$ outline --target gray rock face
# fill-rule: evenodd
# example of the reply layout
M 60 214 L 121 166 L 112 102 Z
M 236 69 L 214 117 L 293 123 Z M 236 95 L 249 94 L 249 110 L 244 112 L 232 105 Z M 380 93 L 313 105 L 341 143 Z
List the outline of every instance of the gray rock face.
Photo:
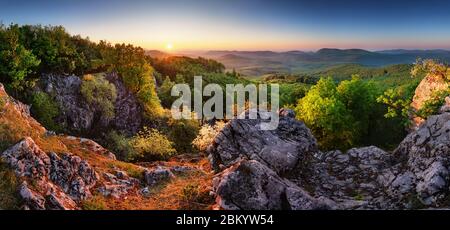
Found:
M 242 160 L 235 165 L 225 170 L 222 174 L 220 179 L 216 178 L 214 185 L 217 196 L 217 202 L 222 208 L 235 210 L 240 209 L 250 210 L 253 209 L 259 210 L 280 209 L 313 209 L 328 208 L 327 204 L 320 200 L 312 197 L 302 189 L 288 180 L 284 179 L 279 176 L 271 169 L 257 161 L 253 160 Z
M 102 195 L 107 196 L 111 196 L 115 198 L 119 198 L 124 195 L 128 194 L 129 190 L 133 189 L 135 186 L 139 185 L 140 181 L 138 179 L 130 177 L 124 172 L 122 171 L 116 171 L 116 175 L 115 175 L 108 173 L 104 173 L 102 177 L 106 180 L 105 181 L 101 187 L 100 186 L 98 190 Z
M 145 181 L 149 186 L 153 186 L 161 182 L 169 180 L 175 177 L 171 170 L 169 168 L 161 166 L 157 166 L 156 168 L 152 169 L 148 169 L 144 171 L 144 177 Z
M 72 75 L 68 76 L 52 75 L 45 75 L 42 79 L 43 86 L 44 91 L 54 96 L 61 110 L 61 114 L 58 119 L 58 122 L 75 131 L 88 131 L 96 125 L 105 126 L 111 125 L 117 130 L 128 133 L 135 133 L 140 127 L 142 120 L 142 108 L 132 93 L 127 90 L 125 86 L 116 73 L 108 73 L 105 78 L 112 83 L 116 87 L 117 97 L 114 104 L 115 110 L 115 117 L 111 120 L 96 116 L 100 113 L 100 109 L 89 105 L 85 100 L 80 93 L 80 89 L 82 81 L 80 77 Z
M 54 95 L 60 109 L 61 114 L 58 119 L 59 123 L 67 127 L 76 131 L 82 131 L 90 129 L 92 126 L 94 121 L 95 109 L 90 107 L 83 99 L 80 93 L 80 89 L 82 81 L 78 76 L 72 75 L 68 76 L 52 75 L 45 75 L 43 78 L 44 90 L 51 95 Z
M 229 167 L 241 159 L 253 159 L 269 166 L 278 173 L 288 173 L 293 170 L 300 163 L 307 162 L 314 152 L 318 151 L 316 140 L 310 131 L 302 122 L 297 121 L 291 116 L 280 116 L 279 125 L 278 129 L 271 131 L 260 130 L 260 119 L 236 119 L 229 122 L 223 130 L 217 135 L 212 144 L 207 150 L 211 160 L 213 168 L 217 171 L 224 167 Z
M 90 189 L 95 185 L 98 178 L 93 168 L 85 161 L 80 159 L 80 157 L 69 154 L 64 154 L 60 157 L 54 153 L 50 153 L 51 164 L 49 177 L 58 186 L 71 197 L 76 200 L 82 200 L 91 197 Z
M 258 120 L 231 120 L 219 134 L 207 150 L 214 169 L 219 172 L 214 179 L 214 191 L 217 196 L 217 204 L 223 209 L 315 209 L 319 208 L 342 209 L 395 209 L 437 207 L 448 207 L 450 180 L 450 113 L 445 113 L 431 117 L 417 130 L 408 135 L 392 154 L 373 146 L 351 149 L 344 153 L 340 151 L 322 152 L 318 150 L 316 141 L 304 124 L 293 119 L 292 111 L 280 110 L 280 127 L 273 131 L 258 131 Z
M 443 113 L 443 114 L 431 116 L 417 131 L 410 134 L 405 138 L 394 152 L 395 156 L 403 161 L 398 164 L 403 174 L 407 173 L 411 178 L 411 185 L 402 189 L 410 191 L 410 193 L 417 194 L 417 198 L 425 205 L 435 207 L 442 207 L 446 198 L 448 198 L 449 193 L 450 177 L 449 173 L 450 165 L 450 113 Z
M 26 208 L 33 209 L 78 209 L 76 202 L 91 197 L 90 189 L 95 185 L 98 180 L 98 176 L 92 167 L 85 161 L 69 153 L 59 156 L 54 153 L 47 154 L 40 149 L 31 138 L 28 137 L 5 151 L 0 155 L 2 159 L 14 170 L 17 176 L 34 183 L 31 189 L 25 181 L 21 186 L 19 195 L 24 199 Z
M 117 74 L 118 73 L 108 73 L 105 78 L 110 82 L 115 85 L 117 94 L 115 105 L 115 116 L 111 122 L 116 129 L 132 134 L 136 133 L 139 129 L 142 122 L 142 109 L 139 103 L 136 98 L 125 86 Z

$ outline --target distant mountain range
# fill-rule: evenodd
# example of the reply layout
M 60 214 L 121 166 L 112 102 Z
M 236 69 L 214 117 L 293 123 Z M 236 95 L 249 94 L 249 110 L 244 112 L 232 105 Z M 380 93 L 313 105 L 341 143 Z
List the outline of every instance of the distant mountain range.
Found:
M 293 51 L 282 52 L 264 51 L 237 51 L 219 50 L 186 54 L 189 56 L 202 56 L 208 58 L 214 59 L 224 64 L 228 70 L 234 69 L 242 74 L 250 76 L 257 76 L 272 73 L 300 73 L 332 66 L 344 64 L 359 64 L 359 65 L 376 67 L 397 64 L 412 64 L 417 58 L 428 59 L 428 58 L 437 59 L 446 62 L 450 62 L 450 50 L 409 50 L 397 49 L 393 50 L 371 51 L 360 49 L 340 49 L 324 48 L 315 52 Z

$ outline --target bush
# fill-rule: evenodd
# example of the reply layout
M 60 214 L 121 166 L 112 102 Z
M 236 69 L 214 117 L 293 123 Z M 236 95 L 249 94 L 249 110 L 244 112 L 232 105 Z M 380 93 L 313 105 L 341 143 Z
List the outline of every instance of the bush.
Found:
M 115 85 L 111 83 L 106 80 L 102 75 L 92 76 L 94 75 L 85 75 L 82 82 L 80 91 L 83 96 L 89 104 L 95 107 L 98 107 L 101 112 L 101 116 L 105 119 L 112 119 L 115 115 L 114 108 L 114 104 L 117 97 Z
M 61 130 L 61 127 L 55 123 L 54 118 L 56 118 L 60 113 L 59 107 L 58 107 L 57 103 L 53 100 L 51 96 L 44 92 L 37 92 L 32 95 L 31 104 L 31 111 L 33 115 L 42 125 L 51 130 L 57 131 Z
M 129 157 L 135 155 L 133 147 L 130 142 L 130 138 L 129 138 L 122 134 L 117 132 L 118 131 L 113 130 L 108 133 L 105 138 L 106 146 L 108 149 L 115 153 L 116 157 L 120 160 L 126 161 Z
M 0 162 L 0 209 L 5 209 L 9 210 L 14 209 L 18 209 L 20 205 L 20 199 L 17 194 L 18 185 L 19 183 L 17 178 L 13 170 L 9 169 L 7 165 L 1 161 Z
M 221 121 L 219 121 L 213 126 L 212 126 L 208 124 L 203 125 L 199 131 L 199 133 L 196 138 L 192 141 L 192 145 L 198 149 L 199 151 L 204 152 L 207 148 L 212 142 L 216 135 L 222 130 L 225 125 L 225 123 Z
M 431 98 L 424 102 L 423 106 L 420 110 L 416 112 L 416 115 L 425 119 L 426 119 L 430 116 L 438 113 L 441 107 L 445 102 L 445 98 L 450 95 L 450 88 L 446 90 L 442 90 L 434 92 L 431 96 Z
M 151 129 L 144 127 L 142 131 L 138 132 L 138 134 L 132 138 L 131 137 L 130 143 L 134 150 L 133 155 L 129 156 L 129 160 L 135 161 L 143 159 L 146 160 L 166 160 L 170 157 L 176 154 L 176 151 L 173 147 L 173 142 L 169 141 L 166 136 L 165 136 L 155 129 Z
M 12 134 L 11 129 L 8 125 L 4 124 L 0 124 L 0 153 L 2 152 L 12 145 L 15 139 Z
M 187 153 L 192 152 L 195 150 L 192 145 L 192 141 L 196 138 L 200 130 L 200 126 L 198 120 L 194 119 L 174 119 L 171 117 L 169 117 L 167 123 L 167 133 L 170 140 L 174 142 L 175 149 L 179 152 Z

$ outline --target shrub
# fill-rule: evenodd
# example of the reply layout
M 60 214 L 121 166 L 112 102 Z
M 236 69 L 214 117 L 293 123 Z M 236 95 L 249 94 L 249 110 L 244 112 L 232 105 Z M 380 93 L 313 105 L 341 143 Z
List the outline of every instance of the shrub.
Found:
M 106 146 L 109 150 L 113 151 L 118 159 L 121 160 L 127 160 L 129 156 L 130 156 L 134 155 L 134 151 L 133 147 L 130 142 L 130 138 L 129 138 L 122 134 L 117 132 L 118 131 L 113 130 L 108 133 L 107 134 L 105 138 Z
M 7 165 L 1 161 L 0 162 L 0 209 L 7 209 L 9 210 L 14 209 L 18 209 L 20 205 L 20 199 L 17 194 L 19 193 L 17 191 L 19 182 L 13 170 L 9 169 Z
M 134 151 L 133 155 L 129 156 L 129 160 L 135 161 L 140 159 L 151 160 L 165 160 L 174 155 L 176 151 L 173 147 L 173 142 L 169 141 L 166 136 L 165 136 L 155 129 L 151 129 L 144 127 L 142 131 L 138 132 L 138 134 L 131 139 L 130 143 L 133 147 Z
M 441 90 L 433 93 L 431 96 L 431 98 L 424 102 L 423 106 L 415 114 L 425 119 L 432 115 L 437 114 L 442 105 L 445 103 L 445 98 L 450 95 L 450 86 L 449 89 L 445 90 Z
M 102 117 L 106 119 L 110 119 L 115 116 L 114 109 L 114 103 L 117 97 L 116 90 L 115 86 L 109 82 L 101 75 L 94 76 L 90 75 L 85 75 L 82 82 L 80 91 L 83 96 L 89 104 L 93 106 L 98 107 L 101 112 Z
M 4 97 L 0 97 L 0 114 L 2 112 L 6 104 L 6 98 Z
M 180 152 L 186 153 L 194 151 L 192 144 L 192 142 L 197 136 L 200 130 L 200 126 L 198 120 L 194 119 L 174 119 L 170 116 L 167 122 L 168 136 L 172 142 L 173 141 L 175 145 L 174 146 L 177 151 Z
M 14 137 L 12 136 L 11 129 L 8 125 L 4 124 L 0 124 L 0 153 L 2 152 L 12 145 L 14 140 Z
M 42 124 L 47 128 L 51 130 L 59 131 L 62 128 L 57 124 L 56 124 L 54 120 L 60 113 L 59 107 L 58 107 L 57 103 L 53 100 L 51 96 L 44 92 L 37 92 L 32 95 L 31 104 L 31 111 L 35 118 Z
M 209 145 L 213 140 L 218 133 L 222 130 L 225 125 L 225 123 L 221 121 L 219 121 L 213 126 L 212 126 L 208 124 L 203 125 L 199 131 L 199 133 L 196 138 L 192 141 L 192 145 L 198 149 L 199 151 L 204 152 Z

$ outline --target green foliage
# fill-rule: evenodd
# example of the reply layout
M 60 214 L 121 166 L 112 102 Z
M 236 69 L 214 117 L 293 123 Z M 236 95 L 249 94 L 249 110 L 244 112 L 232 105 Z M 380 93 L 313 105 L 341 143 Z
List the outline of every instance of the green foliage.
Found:
M 124 161 L 128 160 L 130 157 L 135 155 L 134 149 L 130 142 L 130 138 L 129 138 L 122 134 L 114 130 L 113 130 L 108 133 L 107 134 L 105 138 L 106 147 L 113 152 L 114 152 L 117 158 Z
M 31 98 L 31 111 L 34 117 L 42 124 L 47 128 L 51 130 L 58 131 L 62 128 L 59 125 L 55 123 L 54 119 L 61 113 L 58 106 L 51 96 L 44 92 L 34 92 Z
M 160 73 L 164 76 L 169 76 L 174 82 L 178 76 L 183 76 L 184 81 L 189 83 L 193 81 L 194 76 L 202 76 L 207 73 L 223 73 L 225 68 L 223 64 L 211 59 L 206 59 L 201 57 L 197 58 L 172 56 L 167 58 L 159 59 L 150 59 L 151 63 L 159 73 Z M 175 81 L 179 84 L 181 82 Z
M 129 159 L 133 161 L 138 160 L 162 160 L 167 159 L 172 156 L 176 154 L 176 151 L 173 147 L 173 143 L 167 139 L 168 138 L 155 129 L 151 129 L 144 127 L 142 131 L 138 132 L 138 134 L 131 139 L 130 143 L 133 147 L 134 151 L 134 155 L 129 156 Z
M 312 131 L 315 136 L 318 140 L 322 149 L 346 149 L 358 145 L 362 145 L 366 143 L 367 136 L 371 135 L 372 123 L 377 121 L 376 113 L 378 108 L 376 101 L 378 90 L 373 83 L 361 80 L 358 76 L 353 76 L 352 80 L 344 80 L 337 86 L 331 78 L 321 78 L 318 83 L 309 90 L 305 97 L 300 99 L 295 109 L 298 119 L 302 120 Z
M 448 90 L 442 90 L 434 92 L 431 96 L 431 98 L 424 102 L 423 106 L 415 113 L 420 117 L 426 119 L 430 116 L 438 113 L 440 108 L 445 102 L 445 98 L 450 95 L 450 88 L 446 89 Z
M 2 112 L 6 104 L 6 100 L 8 100 L 4 97 L 1 97 L 0 95 L 0 114 Z
M 18 26 L 10 26 L 9 28 L 5 28 L 0 25 L 0 78 L 2 82 L 6 83 L 7 87 L 12 89 L 19 92 L 34 82 L 26 78 L 28 74 L 32 73 L 34 70 L 34 68 L 38 66 L 40 62 L 33 54 L 20 43 L 19 38 L 19 30 Z
M 310 87 L 308 85 L 301 83 L 293 83 L 291 84 L 280 84 L 279 92 L 280 94 L 279 101 L 280 99 L 280 107 L 285 107 L 290 105 L 294 105 L 297 101 L 299 99 L 304 97 L 308 91 Z
M 318 140 L 321 147 L 326 149 L 335 148 L 346 148 L 352 145 L 353 137 L 352 118 L 344 103 L 340 100 L 337 94 L 336 86 L 331 78 L 323 78 L 314 86 L 310 90 L 304 98 L 300 99 L 296 109 L 297 118 L 303 121 L 312 131 Z
M 166 108 L 170 108 L 172 104 L 176 98 L 171 96 L 171 92 L 172 88 L 175 84 L 173 81 L 172 82 L 168 76 L 167 76 L 163 82 L 161 86 L 158 90 L 158 95 L 161 101 L 162 106 Z
M 192 144 L 192 142 L 197 136 L 200 130 L 200 126 L 198 120 L 194 119 L 174 119 L 171 117 L 169 117 L 167 123 L 166 132 L 169 138 L 174 144 L 175 149 L 179 152 L 188 153 L 194 151 Z
M 20 199 L 18 195 L 18 187 L 19 181 L 15 174 L 13 170 L 9 169 L 6 163 L 5 163 L 0 160 L 0 209 L 12 210 L 13 209 L 19 209 L 20 203 Z
M 386 114 L 385 115 L 386 118 L 401 117 L 406 119 L 407 121 L 409 114 L 410 110 L 411 98 L 403 96 L 401 92 L 397 90 L 393 89 L 388 89 L 388 90 L 384 92 L 384 94 L 378 97 L 377 100 L 380 103 L 386 104 L 388 106 L 388 110 Z
M 6 124 L 0 124 L 0 152 L 2 152 L 12 145 L 15 139 L 12 133 L 11 132 L 11 127 L 10 127 Z
M 106 119 L 110 119 L 114 117 L 115 113 L 114 108 L 114 104 L 117 96 L 116 91 L 114 84 L 110 83 L 101 75 L 94 76 L 92 75 L 85 75 L 82 82 L 81 86 L 80 91 L 82 95 L 90 105 L 94 106 L 99 108 L 101 112 L 101 116 Z

